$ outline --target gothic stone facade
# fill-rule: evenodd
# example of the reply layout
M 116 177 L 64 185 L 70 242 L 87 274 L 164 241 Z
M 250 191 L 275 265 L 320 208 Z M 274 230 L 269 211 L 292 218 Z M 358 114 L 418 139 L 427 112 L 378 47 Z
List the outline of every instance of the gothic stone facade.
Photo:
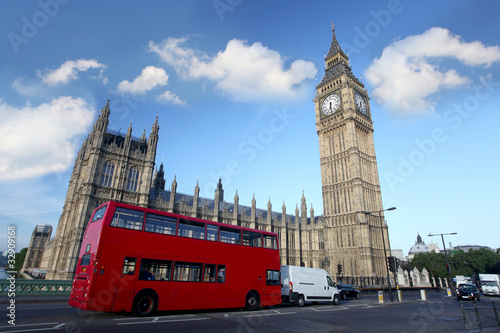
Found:
M 146 141 L 145 133 L 139 138 L 133 138 L 131 124 L 126 135 L 108 131 L 110 110 L 108 101 L 94 124 L 92 131 L 82 145 L 76 159 L 62 213 L 60 217 L 55 237 L 51 243 L 44 260 L 47 264 L 47 279 L 72 279 L 76 267 L 76 263 L 84 231 L 94 209 L 101 204 L 110 200 L 114 200 L 147 207 L 155 162 L 159 127 L 157 118 L 153 125 L 151 133 Z
M 322 179 L 324 216 L 315 216 L 312 206 L 308 211 L 305 196 L 302 192 L 300 210 L 297 204 L 293 214 L 288 214 L 284 202 L 280 212 L 273 212 L 270 198 L 265 209 L 257 209 L 254 196 L 250 206 L 240 205 L 237 192 L 232 203 L 225 202 L 223 187 L 220 180 L 213 199 L 199 198 L 200 189 L 197 183 L 192 194 L 177 193 L 177 183 L 175 177 L 169 190 L 165 190 L 163 163 L 155 173 L 154 168 L 159 128 L 157 118 L 147 141 L 144 132 L 140 139 L 132 137 L 131 125 L 126 135 L 107 131 L 110 111 L 109 103 L 104 107 L 93 128 L 77 156 L 66 199 L 55 237 L 47 251 L 48 279 L 71 279 L 75 269 L 83 232 L 94 208 L 108 200 L 115 200 L 165 211 L 236 225 L 276 232 L 279 238 L 282 264 L 299 265 L 325 269 L 345 282 L 363 286 L 383 283 L 385 261 L 380 231 L 385 233 L 388 248 L 387 228 L 383 223 L 383 216 L 367 218 L 363 212 L 383 210 L 373 140 L 373 130 L 367 92 L 361 82 L 352 74 L 347 57 L 338 44 L 334 31 L 330 50 L 326 58 L 326 67 L 324 77 L 318 86 L 315 99 L 316 123 L 319 140 Z M 337 269 L 339 264 L 344 268 L 339 277 Z

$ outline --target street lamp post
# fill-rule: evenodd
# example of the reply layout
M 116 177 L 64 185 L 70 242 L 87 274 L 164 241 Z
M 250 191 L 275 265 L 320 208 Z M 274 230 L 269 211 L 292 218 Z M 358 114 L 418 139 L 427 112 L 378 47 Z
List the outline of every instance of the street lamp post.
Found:
M 429 233 L 428 237 L 437 236 L 441 235 L 444 251 L 447 265 L 448 275 L 449 273 L 451 292 L 452 296 L 454 296 L 454 293 L 453 288 L 454 290 L 451 268 L 449 261 L 445 244 L 444 239 L 444 235 L 455 235 L 458 233 L 454 232 L 453 233 L 449 233 L 433 234 Z
M 371 215 L 375 216 L 380 217 L 381 225 L 382 238 L 384 251 L 385 262 L 387 277 L 387 282 L 389 291 L 390 301 L 393 302 L 392 289 L 390 281 L 389 269 L 387 259 L 387 255 L 385 243 L 385 239 L 383 225 L 383 216 L 381 213 L 385 211 L 389 211 L 394 210 L 397 208 L 395 207 L 390 207 L 390 208 L 378 211 L 372 212 L 373 211 L 368 211 L 362 212 L 366 215 Z M 379 213 L 379 215 L 374 215 L 371 213 Z

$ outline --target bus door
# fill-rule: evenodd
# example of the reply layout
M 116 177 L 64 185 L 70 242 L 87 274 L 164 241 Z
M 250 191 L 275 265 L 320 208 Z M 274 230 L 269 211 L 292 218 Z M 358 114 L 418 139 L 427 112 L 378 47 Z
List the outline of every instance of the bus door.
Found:
M 132 256 L 123 256 L 121 262 L 121 272 L 112 272 L 113 280 L 115 287 L 114 294 L 113 311 L 121 311 L 123 308 L 125 311 L 129 311 L 133 300 L 134 294 L 135 282 L 139 273 L 138 266 L 139 258 Z

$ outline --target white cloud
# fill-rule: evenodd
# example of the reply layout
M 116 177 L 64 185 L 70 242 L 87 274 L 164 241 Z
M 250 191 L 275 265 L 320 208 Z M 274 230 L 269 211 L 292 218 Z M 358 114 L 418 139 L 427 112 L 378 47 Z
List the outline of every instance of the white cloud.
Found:
M 38 71 L 38 75 L 42 80 L 42 82 L 52 86 L 61 83 L 66 83 L 72 80 L 78 79 L 78 72 L 85 72 L 91 69 L 100 69 L 99 75 L 96 77 L 101 80 L 102 80 L 104 85 L 107 83 L 107 78 L 103 76 L 103 70 L 108 67 L 93 59 L 80 59 L 75 61 L 69 60 L 62 64 L 58 69 L 54 70 L 47 69 L 43 71 Z
M 215 89 L 232 100 L 244 102 L 273 99 L 292 99 L 302 97 L 305 90 L 304 82 L 315 77 L 317 70 L 312 62 L 297 60 L 291 63 L 289 68 L 285 70 L 285 61 L 278 52 L 270 49 L 257 42 L 249 46 L 246 41 L 234 39 L 228 42 L 225 50 L 219 52 L 216 56 L 211 58 L 205 54 L 182 46 L 187 40 L 187 36 L 183 38 L 169 38 L 158 44 L 151 41 L 149 45 L 149 50 L 158 54 L 163 61 L 173 66 L 178 74 L 184 79 L 190 79 L 207 78 L 215 82 Z
M 73 164 L 77 149 L 77 141 L 79 136 L 87 133 L 94 117 L 94 111 L 89 108 L 86 101 L 82 98 L 60 97 L 35 107 L 28 104 L 21 108 L 9 105 L 4 100 L 0 99 L 0 141 L 0 180 L 9 180 L 35 177 L 50 173 L 64 171 Z
M 19 77 L 14 80 L 12 84 L 12 88 L 20 94 L 24 96 L 44 96 L 45 92 L 48 88 L 45 86 L 40 84 L 39 80 L 34 79 L 25 77 Z
M 393 43 L 384 49 L 380 58 L 375 59 L 366 71 L 366 78 L 374 87 L 372 95 L 378 103 L 383 103 L 396 112 L 403 113 L 428 113 L 434 110 L 435 102 L 431 97 L 444 89 L 453 89 L 464 85 L 470 82 L 469 78 L 461 75 L 454 69 L 444 70 L 434 63 L 442 58 L 453 58 L 469 66 L 491 66 L 493 62 L 500 61 L 500 48 L 496 46 L 485 46 L 478 41 L 468 43 L 461 40 L 460 36 L 452 35 L 447 29 L 434 27 L 420 35 L 411 36 Z
M 169 91 L 165 91 L 165 92 L 157 97 L 157 101 L 163 104 L 172 104 L 177 105 L 182 107 L 186 107 L 187 103 L 179 98 L 177 95 Z
M 125 80 L 119 83 L 118 88 L 118 92 L 122 93 L 141 94 L 154 88 L 158 86 L 162 86 L 166 85 L 168 80 L 168 76 L 164 69 L 152 66 L 148 66 L 143 69 L 140 75 L 135 78 L 133 82 Z

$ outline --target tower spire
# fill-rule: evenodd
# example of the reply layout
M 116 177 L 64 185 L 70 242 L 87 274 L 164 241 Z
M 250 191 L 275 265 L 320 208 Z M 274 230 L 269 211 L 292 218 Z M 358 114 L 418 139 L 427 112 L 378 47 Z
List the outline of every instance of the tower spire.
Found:
M 332 21 L 332 39 L 331 43 L 330 48 L 325 58 L 325 61 L 329 61 L 327 60 L 332 57 L 338 52 L 340 52 L 347 60 L 349 59 L 347 55 L 342 49 L 339 44 L 336 37 L 335 30 L 335 26 Z
M 345 74 L 350 78 L 357 82 L 360 86 L 364 88 L 364 86 L 354 75 L 351 70 L 349 63 L 349 58 L 347 54 L 341 48 L 336 36 L 335 31 L 335 26 L 332 21 L 332 39 L 329 51 L 325 57 L 325 72 L 323 77 L 321 81 L 316 88 L 317 90 L 321 87 L 329 83 L 333 80 Z
M 110 100 L 109 97 L 105 106 L 101 111 L 101 116 L 106 117 L 104 118 L 108 118 L 110 113 L 110 109 L 109 104 Z

